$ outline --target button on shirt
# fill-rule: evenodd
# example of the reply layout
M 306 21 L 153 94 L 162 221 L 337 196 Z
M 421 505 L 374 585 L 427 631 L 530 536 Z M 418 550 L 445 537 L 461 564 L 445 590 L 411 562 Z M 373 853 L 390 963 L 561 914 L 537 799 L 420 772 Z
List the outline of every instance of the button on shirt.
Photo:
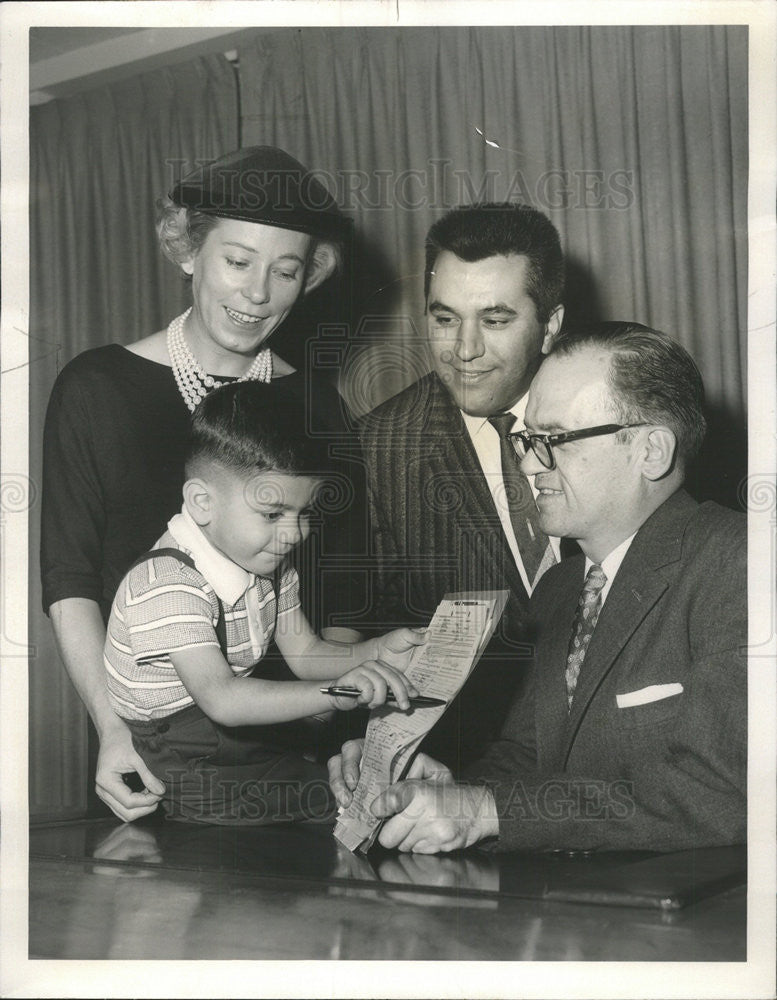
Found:
M 532 588 L 526 572 L 511 522 L 503 481 L 499 434 L 486 417 L 468 415 L 462 411 L 465 426 L 475 449 L 481 467 L 493 499 L 504 533 L 527 593 L 531 596 Z M 528 393 L 507 411 L 515 415 L 516 419 L 513 429 L 520 430 L 524 428 L 526 407 L 528 399 Z M 549 542 L 557 559 L 560 559 L 560 543 L 557 537 L 549 536 Z M 534 484 L 534 476 L 527 477 L 535 497 L 537 493 Z

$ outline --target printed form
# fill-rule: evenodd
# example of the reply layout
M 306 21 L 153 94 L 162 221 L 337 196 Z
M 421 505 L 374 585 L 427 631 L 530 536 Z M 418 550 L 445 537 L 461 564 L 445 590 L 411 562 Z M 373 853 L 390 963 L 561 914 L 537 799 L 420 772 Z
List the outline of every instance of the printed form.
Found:
M 508 591 L 487 591 L 445 595 L 430 622 L 426 642 L 414 651 L 406 675 L 422 695 L 438 698 L 450 703 L 464 684 L 496 628 L 508 597 Z M 388 704 L 372 711 L 367 726 L 359 780 L 350 805 L 340 813 L 333 835 L 349 850 L 367 851 L 377 835 L 381 822 L 368 808 L 376 796 L 404 775 L 418 746 L 447 708 L 447 704 L 433 707 L 413 707 L 405 713 Z

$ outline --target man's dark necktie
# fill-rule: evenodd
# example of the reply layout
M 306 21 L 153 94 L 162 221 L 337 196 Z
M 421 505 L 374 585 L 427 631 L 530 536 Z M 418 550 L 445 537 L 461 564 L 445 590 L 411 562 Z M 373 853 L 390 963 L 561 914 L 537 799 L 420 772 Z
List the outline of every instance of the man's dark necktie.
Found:
M 556 559 L 547 537 L 540 527 L 539 514 L 528 479 L 520 469 L 520 460 L 508 438 L 509 433 L 516 419 L 512 413 L 495 414 L 487 419 L 499 433 L 502 473 L 510 519 L 529 582 L 533 586 L 542 572 L 555 563 Z
M 600 565 L 595 564 L 590 567 L 580 594 L 574 618 L 566 665 L 566 681 L 568 706 L 570 710 L 582 665 L 601 610 L 601 591 L 608 580 Z

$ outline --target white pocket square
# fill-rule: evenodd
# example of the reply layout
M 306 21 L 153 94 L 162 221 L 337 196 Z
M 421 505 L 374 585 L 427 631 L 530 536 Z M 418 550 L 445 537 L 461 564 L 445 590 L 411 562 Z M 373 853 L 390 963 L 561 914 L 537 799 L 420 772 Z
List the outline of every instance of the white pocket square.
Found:
M 667 684 L 653 685 L 634 691 L 615 695 L 618 708 L 628 708 L 643 705 L 677 695 L 682 693 L 684 689 L 682 684 L 676 682 Z

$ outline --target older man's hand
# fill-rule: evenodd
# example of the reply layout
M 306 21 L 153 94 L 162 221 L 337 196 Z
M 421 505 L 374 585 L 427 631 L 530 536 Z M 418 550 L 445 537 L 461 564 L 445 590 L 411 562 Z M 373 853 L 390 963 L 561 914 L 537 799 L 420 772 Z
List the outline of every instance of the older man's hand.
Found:
M 401 851 L 428 854 L 451 851 L 468 847 L 487 837 L 498 835 L 499 828 L 495 804 L 491 793 L 486 787 L 458 784 L 449 778 L 401 781 L 393 785 L 379 796 L 371 805 L 372 813 L 387 819 L 379 835 L 379 842 L 386 848 L 396 847 Z
M 341 749 L 341 753 L 328 760 L 328 769 L 330 786 L 339 806 L 346 808 L 352 800 L 352 794 L 358 783 L 360 772 L 360 766 L 364 743 L 364 739 L 357 739 L 345 743 Z M 418 753 L 412 762 L 407 775 L 407 779 L 419 779 L 452 780 L 452 774 L 444 764 L 423 753 Z
M 360 771 L 360 765 L 364 743 L 363 738 L 346 742 L 339 753 L 328 760 L 328 772 L 331 791 L 340 807 L 345 808 L 349 805 L 352 799 L 352 793 L 358 783 Z

